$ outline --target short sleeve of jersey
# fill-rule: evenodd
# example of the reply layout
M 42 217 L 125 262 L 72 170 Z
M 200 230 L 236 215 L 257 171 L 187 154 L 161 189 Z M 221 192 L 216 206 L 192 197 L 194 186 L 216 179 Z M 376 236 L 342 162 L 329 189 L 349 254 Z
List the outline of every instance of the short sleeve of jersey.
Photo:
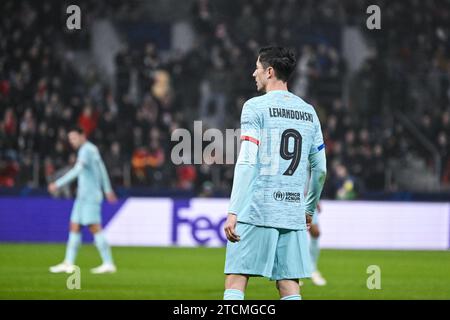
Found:
M 254 106 L 253 106 L 248 102 L 246 102 L 243 107 L 241 117 L 241 141 L 249 141 L 259 145 L 260 141 L 261 132 L 261 124 L 257 113 Z
M 316 125 L 313 141 L 312 146 L 311 144 L 310 154 L 312 154 L 316 153 L 325 148 L 322 132 L 321 127 L 320 121 L 317 115 L 315 115 Z

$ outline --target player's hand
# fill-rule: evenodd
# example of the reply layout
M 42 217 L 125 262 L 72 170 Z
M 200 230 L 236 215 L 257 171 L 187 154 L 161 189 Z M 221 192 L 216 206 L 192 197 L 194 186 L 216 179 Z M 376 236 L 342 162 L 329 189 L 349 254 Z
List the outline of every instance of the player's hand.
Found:
M 224 228 L 225 233 L 228 240 L 234 243 L 240 241 L 240 236 L 236 234 L 235 229 L 237 222 L 237 217 L 235 214 L 229 213 L 227 217 L 227 219 L 225 223 Z
M 116 194 L 112 191 L 107 193 L 106 192 L 106 197 L 108 202 L 111 203 L 115 203 L 117 202 L 117 198 Z
M 312 216 L 310 214 L 306 213 L 306 222 L 307 230 L 310 230 L 312 222 Z
M 50 183 L 48 186 L 48 192 L 52 194 L 56 193 L 57 189 L 58 189 L 55 183 Z

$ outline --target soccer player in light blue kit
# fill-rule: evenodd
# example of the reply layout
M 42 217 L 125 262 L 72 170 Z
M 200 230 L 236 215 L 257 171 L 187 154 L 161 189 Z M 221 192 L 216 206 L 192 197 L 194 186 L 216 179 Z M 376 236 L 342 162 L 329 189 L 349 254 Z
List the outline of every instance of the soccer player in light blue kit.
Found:
M 73 128 L 68 133 L 69 142 L 74 149 L 78 149 L 77 160 L 75 166 L 63 176 L 53 183 L 49 184 L 48 189 L 50 193 L 54 193 L 57 189 L 73 181 L 78 178 L 78 186 L 76 199 L 72 211 L 70 221 L 70 231 L 67 245 L 65 258 L 63 263 L 50 267 L 50 272 L 55 273 L 59 273 L 63 272 L 70 273 L 74 271 L 76 255 L 81 244 L 81 226 L 88 226 L 90 231 L 93 235 L 95 244 L 100 254 L 103 263 L 98 267 L 91 270 L 92 273 L 112 273 L 116 271 L 112 256 L 110 247 L 102 230 L 101 223 L 101 205 L 104 192 L 108 201 L 113 202 L 117 201 L 115 194 L 112 189 L 106 169 L 99 152 L 96 146 L 88 141 L 82 129 L 78 128 Z
M 268 47 L 260 50 L 254 73 L 257 89 L 266 94 L 248 100 L 244 105 L 241 117 L 241 148 L 236 165 L 228 215 L 223 229 L 228 239 L 224 274 L 226 274 L 224 300 L 242 300 L 250 276 L 263 276 L 275 281 L 281 300 L 301 300 L 299 278 L 310 278 L 312 270 L 307 233 L 326 178 L 326 162 L 324 146 L 320 123 L 314 108 L 287 90 L 287 81 L 295 67 L 296 59 L 291 50 L 280 47 Z M 305 201 L 304 194 L 308 160 L 311 167 L 309 186 Z

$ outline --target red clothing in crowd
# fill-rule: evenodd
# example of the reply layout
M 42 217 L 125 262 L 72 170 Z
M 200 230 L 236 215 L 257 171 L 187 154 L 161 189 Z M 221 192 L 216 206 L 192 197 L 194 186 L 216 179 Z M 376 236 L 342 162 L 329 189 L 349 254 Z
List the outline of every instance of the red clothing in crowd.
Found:
M 98 121 L 98 114 L 94 112 L 90 114 L 85 112 L 80 115 L 80 116 L 78 120 L 78 124 L 83 130 L 87 137 L 88 136 L 96 129 Z

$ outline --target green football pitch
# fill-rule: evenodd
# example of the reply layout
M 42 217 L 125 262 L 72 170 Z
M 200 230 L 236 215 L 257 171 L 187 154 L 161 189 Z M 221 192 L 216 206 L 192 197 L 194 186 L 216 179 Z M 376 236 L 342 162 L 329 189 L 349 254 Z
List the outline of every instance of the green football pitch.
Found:
M 159 248 L 137 247 L 114 247 L 113 252 L 119 270 L 116 274 L 95 275 L 89 274 L 89 269 L 98 265 L 100 260 L 93 245 L 85 245 L 80 249 L 78 263 L 81 269 L 80 289 L 68 290 L 66 284 L 69 274 L 49 274 L 48 267 L 61 261 L 63 257 L 65 246 L 60 244 L 0 244 L 0 299 L 201 299 L 221 299 L 223 292 L 223 270 L 225 249 L 221 248 Z M 303 281 L 302 294 L 304 299 L 450 299 L 450 252 L 422 251 L 367 251 L 345 250 L 323 250 L 321 254 L 320 269 L 329 282 L 326 287 L 315 287 L 309 280 Z M 278 299 L 275 283 L 263 278 L 252 278 L 247 289 L 246 299 Z M 378 265 L 381 271 L 381 289 L 368 290 L 367 285 L 368 274 L 366 269 L 371 265 Z

